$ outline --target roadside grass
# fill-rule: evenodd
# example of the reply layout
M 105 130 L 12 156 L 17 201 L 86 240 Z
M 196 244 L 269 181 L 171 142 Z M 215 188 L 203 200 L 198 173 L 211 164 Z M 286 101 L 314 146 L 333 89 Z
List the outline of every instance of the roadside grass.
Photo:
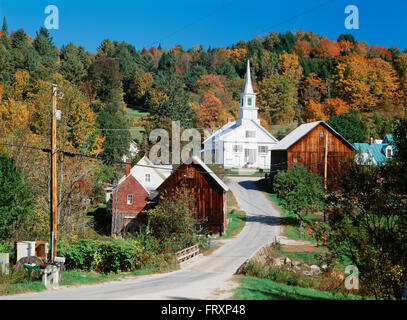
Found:
M 281 205 L 281 201 L 275 194 L 268 192 L 262 184 L 258 182 L 259 189 L 270 199 L 274 206 L 281 214 L 282 234 L 288 238 L 294 240 L 302 240 L 309 241 L 311 245 L 293 245 L 277 244 L 272 251 L 268 252 L 266 258 L 253 258 L 242 268 L 241 273 L 245 276 L 240 279 L 240 287 L 236 289 L 234 299 L 269 300 L 277 299 L 308 300 L 338 300 L 371 299 L 373 298 L 360 295 L 362 292 L 357 291 L 350 294 L 343 284 L 343 280 L 341 280 L 334 274 L 339 274 L 343 272 L 346 264 L 342 263 L 335 263 L 333 273 L 329 272 L 325 274 L 325 271 L 319 275 L 310 276 L 302 273 L 302 271 L 297 271 L 283 267 L 276 267 L 273 263 L 271 257 L 284 256 L 299 262 L 299 267 L 305 264 L 310 265 L 320 265 L 323 255 L 328 251 L 327 247 L 323 246 L 314 247 L 316 240 L 312 236 L 308 236 L 306 230 L 304 230 L 304 236 L 300 237 L 299 227 L 299 223 L 295 217 L 294 213 L 284 209 Z M 310 220 L 318 220 L 322 218 L 317 215 L 312 215 L 306 218 Z
M 261 279 L 250 277 L 240 278 L 240 287 L 235 292 L 234 299 L 239 300 L 372 300 L 374 299 L 349 294 L 335 293 L 306 288 L 279 283 L 268 279 Z
M 118 281 L 122 279 L 156 273 L 163 272 L 163 270 L 145 267 L 131 272 L 117 273 L 110 273 L 106 274 L 93 271 L 71 270 L 63 271 L 62 278 L 59 283 L 59 286 L 76 286 L 101 283 L 113 281 Z M 43 284 L 39 274 L 33 275 L 32 283 L 28 281 L 28 272 L 23 280 L 18 283 L 5 282 L 0 284 L 0 296 L 26 293 L 39 292 L 47 290 Z M 175 269 L 175 267 L 166 270 L 167 272 Z
M 315 253 L 317 253 L 320 251 L 285 251 L 282 247 L 279 251 L 285 256 L 286 256 L 291 259 L 298 260 L 306 264 L 311 265 L 317 265 L 318 263 L 317 259 L 315 257 Z
M 218 240 L 230 238 L 235 236 L 241 232 L 245 225 L 246 221 L 246 213 L 243 211 L 237 209 L 238 205 L 233 193 L 229 190 L 227 193 L 227 215 L 228 223 L 225 235 L 217 237 L 213 240 Z
M 276 208 L 282 215 L 281 223 L 283 226 L 284 231 L 284 235 L 288 238 L 295 240 L 303 240 L 308 241 L 313 243 L 317 243 L 316 239 L 312 236 L 308 236 L 304 228 L 303 234 L 306 236 L 300 236 L 300 225 L 293 212 L 287 210 L 282 207 L 282 200 L 278 198 L 276 194 L 267 192 L 263 190 L 263 192 L 272 202 Z M 316 220 L 320 218 L 318 215 L 310 215 L 305 218 L 307 221 Z
M 271 200 L 275 206 L 281 213 L 283 217 L 282 223 L 284 226 L 284 235 L 288 238 L 295 240 L 304 240 L 316 244 L 317 242 L 315 238 L 311 236 L 300 237 L 299 225 L 295 217 L 294 213 L 289 211 L 285 209 L 281 206 L 281 199 L 278 198 L 277 195 L 263 190 L 263 191 Z M 290 252 L 286 251 L 282 248 L 280 251 L 283 255 L 300 260 L 310 265 L 313 264 L 318 264 L 315 258 L 315 254 L 328 251 L 327 247 L 321 246 L 321 245 L 316 248 L 319 250 L 311 251 L 294 251 Z M 346 266 L 351 265 L 352 261 L 348 258 L 343 255 L 334 265 L 335 269 L 340 270 L 344 270 Z M 313 220 L 317 220 L 321 218 L 320 216 L 316 215 L 309 215 L 306 219 L 309 221 Z

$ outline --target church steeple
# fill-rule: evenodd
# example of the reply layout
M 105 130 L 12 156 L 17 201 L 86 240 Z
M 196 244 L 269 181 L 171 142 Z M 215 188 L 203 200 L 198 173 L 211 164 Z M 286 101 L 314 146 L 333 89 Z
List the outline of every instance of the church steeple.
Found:
M 254 94 L 253 87 L 252 89 L 251 77 L 250 66 L 250 62 L 251 61 L 247 60 L 247 65 L 246 76 L 245 85 L 244 89 L 243 94 Z
M 240 123 L 245 120 L 251 120 L 259 122 L 257 112 L 258 108 L 256 106 L 256 93 L 254 93 L 251 80 L 250 63 L 248 59 L 247 64 L 246 79 L 244 89 L 240 96 L 239 120 L 239 124 Z

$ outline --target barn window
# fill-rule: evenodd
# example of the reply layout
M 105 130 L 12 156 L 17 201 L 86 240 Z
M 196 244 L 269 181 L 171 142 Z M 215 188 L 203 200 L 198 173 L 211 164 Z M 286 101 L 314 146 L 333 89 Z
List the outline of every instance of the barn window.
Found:
M 151 178 L 150 174 L 145 174 L 145 182 L 150 182 L 150 178 Z
M 128 195 L 127 198 L 127 204 L 130 205 L 132 204 L 133 200 L 133 195 Z
M 322 130 L 320 133 L 320 138 L 324 137 L 324 132 Z
M 294 163 L 297 163 L 298 162 L 298 158 L 296 157 L 294 157 L 293 160 Z

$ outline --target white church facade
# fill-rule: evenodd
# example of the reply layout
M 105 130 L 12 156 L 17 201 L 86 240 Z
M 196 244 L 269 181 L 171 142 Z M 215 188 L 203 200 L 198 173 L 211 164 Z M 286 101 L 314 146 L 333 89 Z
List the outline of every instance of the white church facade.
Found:
M 250 68 L 250 63 L 248 60 L 246 76 L 245 86 L 240 98 L 240 102 L 239 115 L 236 121 L 228 123 L 216 131 L 203 142 L 203 149 L 205 162 L 222 164 L 224 168 L 260 168 L 265 169 L 270 168 L 270 159 L 271 153 L 270 151 L 279 141 L 261 125 L 258 116 L 258 109 L 256 106 L 256 93 L 254 93 L 251 81 Z

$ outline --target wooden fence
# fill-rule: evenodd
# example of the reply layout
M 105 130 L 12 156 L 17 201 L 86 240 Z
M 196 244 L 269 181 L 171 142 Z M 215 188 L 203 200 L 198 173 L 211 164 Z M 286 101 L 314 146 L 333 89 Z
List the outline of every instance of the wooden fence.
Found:
M 199 249 L 198 245 L 194 245 L 194 246 L 189 247 L 179 251 L 175 253 L 176 258 L 178 262 L 182 262 L 186 261 L 199 254 Z

